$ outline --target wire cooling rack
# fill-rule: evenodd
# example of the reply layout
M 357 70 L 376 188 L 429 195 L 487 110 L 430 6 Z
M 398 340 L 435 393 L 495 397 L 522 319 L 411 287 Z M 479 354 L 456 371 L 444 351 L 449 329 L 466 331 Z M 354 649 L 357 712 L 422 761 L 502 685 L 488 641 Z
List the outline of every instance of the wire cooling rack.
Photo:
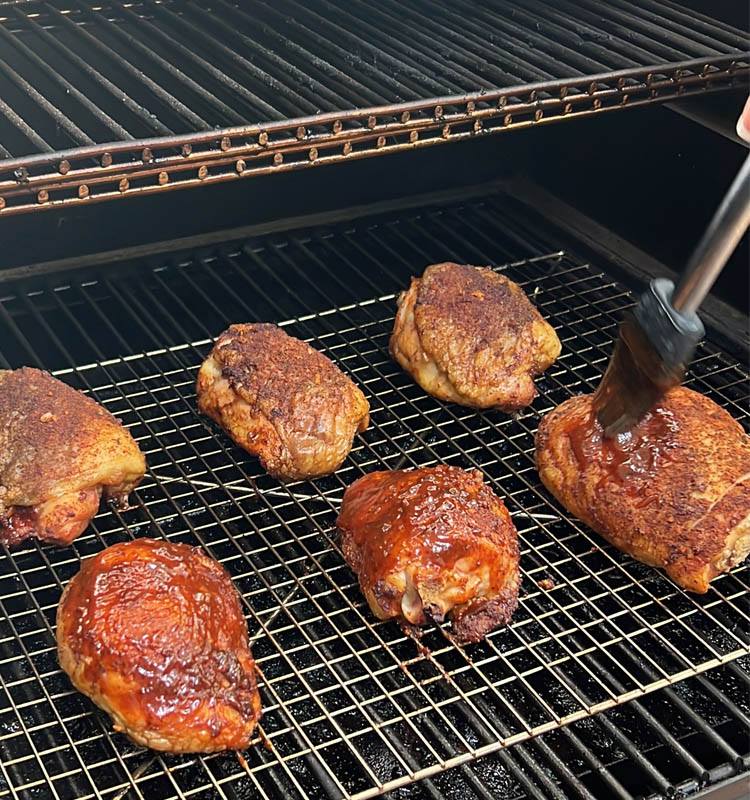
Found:
M 717 578 L 706 596 L 686 594 L 658 572 L 623 555 L 565 513 L 541 487 L 533 463 L 533 436 L 541 416 L 572 394 L 593 389 L 606 363 L 618 315 L 632 300 L 622 285 L 566 250 L 513 243 L 526 258 L 503 259 L 485 224 L 496 220 L 491 204 L 460 211 L 461 229 L 442 213 L 392 224 L 289 236 L 159 265 L 138 285 L 115 279 L 74 280 L 42 289 L 7 294 L 0 307 L 2 362 L 53 365 L 59 378 L 89 393 L 127 425 L 148 457 L 149 471 L 129 511 L 104 510 L 71 549 L 31 546 L 0 556 L 0 795 L 66 798 L 308 797 L 365 798 L 408 784 L 657 690 L 748 653 L 748 578 L 743 566 Z M 256 743 L 242 755 L 164 756 L 133 746 L 86 698 L 74 691 L 56 663 L 53 620 L 61 590 L 85 558 L 106 546 L 142 535 L 199 545 L 225 566 L 243 596 L 265 713 Z M 345 486 L 369 470 L 439 464 L 479 468 L 512 513 L 521 540 L 522 598 L 512 625 L 475 645 L 458 647 L 446 626 L 432 626 L 418 644 L 392 623 L 374 619 L 336 545 L 335 518 Z M 514 417 L 444 404 L 426 395 L 387 355 L 397 295 L 378 291 L 399 286 L 438 256 L 495 265 L 522 286 L 561 335 L 563 354 L 538 382 L 539 395 L 531 407 Z M 329 356 L 363 388 L 371 404 L 371 423 L 338 473 L 312 483 L 279 484 L 261 471 L 257 463 L 196 410 L 194 384 L 198 368 L 216 336 L 230 321 L 273 319 Z M 702 345 L 688 381 L 748 425 L 743 399 L 747 377 L 739 362 L 709 343 Z M 137 351 L 132 344 L 180 338 L 183 343 Z M 324 307 L 351 295 L 370 299 Z

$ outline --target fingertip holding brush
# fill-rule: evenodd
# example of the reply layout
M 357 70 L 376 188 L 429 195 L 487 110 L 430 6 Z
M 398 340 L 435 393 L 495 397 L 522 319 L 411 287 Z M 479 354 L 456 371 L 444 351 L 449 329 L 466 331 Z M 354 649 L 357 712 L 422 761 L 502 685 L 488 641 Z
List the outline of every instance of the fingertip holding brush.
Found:
M 666 392 L 680 384 L 697 345 L 704 336 L 704 328 L 696 312 L 750 224 L 750 155 L 744 162 L 698 245 L 677 288 L 666 278 L 653 279 L 633 310 L 628 313 L 620 326 L 619 335 L 607 370 L 594 396 L 593 406 L 606 437 L 628 432 L 658 401 Z

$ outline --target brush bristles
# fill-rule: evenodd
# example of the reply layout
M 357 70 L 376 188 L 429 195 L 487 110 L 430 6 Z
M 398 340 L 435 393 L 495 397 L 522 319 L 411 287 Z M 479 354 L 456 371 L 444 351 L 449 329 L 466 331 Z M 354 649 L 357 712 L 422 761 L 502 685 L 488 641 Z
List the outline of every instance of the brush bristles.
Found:
M 664 362 L 635 317 L 630 313 L 621 324 L 619 338 L 616 342 L 613 355 L 606 372 L 594 396 L 594 410 L 607 438 L 628 431 L 655 405 L 663 394 L 681 383 L 684 376 L 685 364 L 669 365 Z

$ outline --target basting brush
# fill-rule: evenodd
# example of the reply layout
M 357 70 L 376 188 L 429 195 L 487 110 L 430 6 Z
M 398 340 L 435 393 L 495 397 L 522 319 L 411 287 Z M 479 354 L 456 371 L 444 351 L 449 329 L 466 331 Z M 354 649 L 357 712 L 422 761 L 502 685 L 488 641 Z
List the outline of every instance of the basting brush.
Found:
M 677 288 L 670 279 L 658 278 L 653 280 L 632 311 L 628 312 L 619 329 L 619 336 L 606 372 L 594 396 L 594 409 L 606 435 L 610 437 L 630 430 L 666 391 L 680 384 L 697 345 L 704 335 L 704 328 L 696 312 L 743 235 L 750 225 L 750 156 L 748 156 L 701 239 Z

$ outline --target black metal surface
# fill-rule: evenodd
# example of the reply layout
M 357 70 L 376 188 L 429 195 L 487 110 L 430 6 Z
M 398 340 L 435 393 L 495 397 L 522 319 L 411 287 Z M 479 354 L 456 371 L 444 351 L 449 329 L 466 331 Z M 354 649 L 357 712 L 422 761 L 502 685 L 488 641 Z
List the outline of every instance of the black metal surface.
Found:
M 0 209 L 7 214 L 58 205 L 157 191 L 235 177 L 415 147 L 499 130 L 731 87 L 748 74 L 750 42 L 745 31 L 667 2 L 568 0 L 552 4 L 534 0 L 495 0 L 489 4 L 418 0 L 267 2 L 239 5 L 220 0 L 209 6 L 177 0 L 97 5 L 88 1 L 22 2 L 0 6 L 1 74 L 4 86 L 0 108 L 0 189 Z
M 587 264 L 538 217 L 505 197 L 452 208 L 428 210 L 243 242 L 128 267 L 126 273 L 53 276 L 0 288 L 0 366 L 42 365 L 91 394 L 126 422 L 147 454 L 150 469 L 131 512 L 104 511 L 70 549 L 31 547 L 0 555 L 0 793 L 26 798 L 127 798 L 368 797 L 391 788 L 401 797 L 528 797 L 627 798 L 691 791 L 747 770 L 747 671 L 748 576 L 744 566 L 718 578 L 706 596 L 684 594 L 658 572 L 629 560 L 566 515 L 541 488 L 533 467 L 533 434 L 540 415 L 574 392 L 593 389 L 604 367 L 618 316 L 632 298 L 599 264 Z M 56 663 L 52 627 L 61 586 L 78 570 L 79 559 L 130 536 L 146 535 L 200 544 L 227 567 L 244 599 L 260 679 L 268 750 L 259 740 L 239 761 L 234 755 L 165 758 L 131 746 L 89 702 L 73 690 Z M 523 599 L 513 625 L 477 646 L 458 648 L 440 627 L 426 633 L 421 651 L 394 624 L 374 620 L 336 546 L 333 524 L 342 489 L 365 470 L 440 462 L 479 467 L 509 505 L 522 539 Z M 280 486 L 196 412 L 193 381 L 211 341 L 228 323 L 252 319 L 277 321 L 325 351 L 362 386 L 372 406 L 372 424 L 338 474 L 316 482 Z M 521 283 L 560 332 L 564 354 L 541 381 L 534 405 L 516 418 L 444 405 L 423 394 L 389 357 L 386 348 L 395 308 L 394 294 L 428 263 L 446 258 L 497 265 Z M 689 380 L 747 425 L 746 370 L 708 341 L 699 350 Z M 544 577 L 556 585 L 543 591 L 536 583 Z

